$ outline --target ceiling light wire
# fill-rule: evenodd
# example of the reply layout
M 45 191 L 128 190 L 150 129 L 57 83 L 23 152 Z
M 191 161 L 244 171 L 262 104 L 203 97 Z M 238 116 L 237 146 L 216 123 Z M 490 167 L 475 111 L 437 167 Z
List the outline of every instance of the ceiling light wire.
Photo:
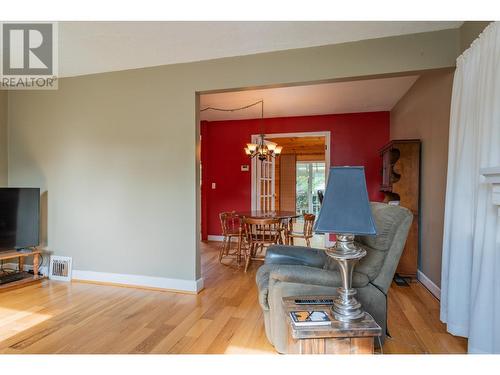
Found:
M 223 108 L 211 107 L 211 106 L 201 109 L 200 108 L 200 112 L 205 112 L 203 111 L 211 110 L 225 112 L 233 112 L 246 109 L 252 107 L 256 105 L 261 104 L 261 115 L 263 118 L 263 108 L 264 100 L 262 99 L 260 100 L 245 106 L 234 108 Z

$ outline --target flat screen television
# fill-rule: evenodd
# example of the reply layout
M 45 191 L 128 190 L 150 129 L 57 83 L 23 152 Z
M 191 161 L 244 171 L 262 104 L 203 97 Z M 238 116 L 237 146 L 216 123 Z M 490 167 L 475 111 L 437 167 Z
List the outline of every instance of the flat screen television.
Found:
M 6 251 L 16 249 L 20 249 L 39 245 L 40 188 L 0 188 L 0 251 Z

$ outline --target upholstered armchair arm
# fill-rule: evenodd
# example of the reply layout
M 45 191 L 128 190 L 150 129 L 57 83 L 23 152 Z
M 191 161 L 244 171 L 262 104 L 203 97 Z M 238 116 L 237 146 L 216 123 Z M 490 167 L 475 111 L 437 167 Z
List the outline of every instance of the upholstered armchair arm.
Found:
M 270 284 L 274 281 L 312 285 L 328 287 L 340 287 L 342 283 L 341 277 L 339 272 L 313 267 L 298 265 L 280 265 L 280 266 L 270 271 Z M 353 287 L 357 288 L 362 287 L 368 284 L 369 280 L 367 276 L 357 272 L 353 272 Z
M 295 265 L 300 265 L 319 268 L 323 268 L 326 259 L 326 255 L 323 250 L 317 249 L 313 249 L 306 247 L 289 246 L 281 245 L 270 246 L 267 250 L 265 264 L 272 264 Z

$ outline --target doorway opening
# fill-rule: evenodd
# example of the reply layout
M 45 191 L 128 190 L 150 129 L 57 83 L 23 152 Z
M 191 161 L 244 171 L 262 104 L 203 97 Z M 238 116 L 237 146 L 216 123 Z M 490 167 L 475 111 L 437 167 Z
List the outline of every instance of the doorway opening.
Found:
M 280 156 L 264 162 L 253 160 L 252 170 L 256 172 L 252 176 L 252 209 L 256 211 L 284 211 L 297 213 L 302 216 L 294 220 L 293 227 L 294 233 L 303 231 L 303 214 L 313 214 L 318 217 L 320 206 L 318 191 L 324 191 L 330 163 L 330 131 L 314 132 L 271 134 L 265 135 L 265 141 L 275 143 L 283 148 Z M 329 243 L 322 234 L 316 234 L 311 241 L 313 247 L 323 247 Z M 305 245 L 300 238 L 295 245 Z M 254 142 L 257 135 L 252 135 L 252 142 Z
M 297 212 L 298 214 L 319 212 L 319 199 L 312 197 L 312 190 L 317 196 L 317 190 L 324 190 L 324 183 L 327 179 L 330 162 L 330 131 L 313 132 L 270 134 L 265 135 L 265 140 L 274 143 L 283 147 L 281 155 L 275 159 L 270 160 L 263 165 L 259 160 L 253 159 L 252 164 L 252 170 L 256 172 L 252 174 L 251 184 L 252 192 L 252 210 L 259 211 L 279 210 Z M 308 163 L 315 163 L 314 177 L 311 181 L 310 193 L 306 196 L 306 200 L 312 200 L 312 204 L 306 207 L 301 204 L 304 197 L 302 190 L 304 177 L 298 174 L 298 166 Z M 301 194 L 300 202 L 298 200 L 298 186 L 300 178 Z M 253 142 L 257 135 L 252 135 Z M 309 187 L 309 182 L 305 183 Z
M 201 93 L 199 97 L 200 134 L 203 138 L 200 149 L 200 157 L 203 168 L 200 209 L 202 238 L 210 240 L 223 240 L 219 213 L 224 212 L 245 212 L 262 209 L 269 211 L 285 210 L 300 213 L 308 211 L 317 215 L 318 203 L 317 190 L 321 190 L 312 179 L 311 186 L 297 191 L 297 163 L 324 163 L 326 182 L 332 154 L 331 147 L 335 147 L 335 165 L 365 165 L 369 193 L 372 200 L 382 200 L 378 190 L 381 162 L 377 151 L 388 141 L 390 133 L 390 117 L 388 112 L 416 81 L 419 75 L 399 76 L 365 79 L 355 79 L 299 85 L 214 91 Z M 265 139 L 283 147 L 281 156 L 263 164 L 250 159 L 244 150 L 248 143 L 256 144 L 263 132 Z M 285 153 L 294 147 L 299 140 L 307 140 L 314 143 L 314 138 L 322 138 L 317 153 L 322 154 L 321 158 L 299 155 L 294 157 Z M 261 106 L 248 106 L 248 104 L 265 101 L 264 117 Z M 209 108 L 226 109 L 221 111 L 205 110 Z M 361 136 L 370 141 L 359 142 Z M 287 169 L 288 173 L 280 172 L 280 168 Z M 312 165 L 313 171 L 321 167 Z M 230 110 L 246 107 L 242 110 Z

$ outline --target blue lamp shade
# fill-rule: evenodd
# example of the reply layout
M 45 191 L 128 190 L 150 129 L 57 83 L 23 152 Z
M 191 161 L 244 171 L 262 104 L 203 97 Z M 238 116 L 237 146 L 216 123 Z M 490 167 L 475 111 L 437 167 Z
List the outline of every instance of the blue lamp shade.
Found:
M 366 185 L 364 167 L 332 167 L 330 170 L 328 181 L 320 213 L 315 225 L 315 233 L 329 233 L 362 235 L 376 235 L 376 229 L 372 215 Z

